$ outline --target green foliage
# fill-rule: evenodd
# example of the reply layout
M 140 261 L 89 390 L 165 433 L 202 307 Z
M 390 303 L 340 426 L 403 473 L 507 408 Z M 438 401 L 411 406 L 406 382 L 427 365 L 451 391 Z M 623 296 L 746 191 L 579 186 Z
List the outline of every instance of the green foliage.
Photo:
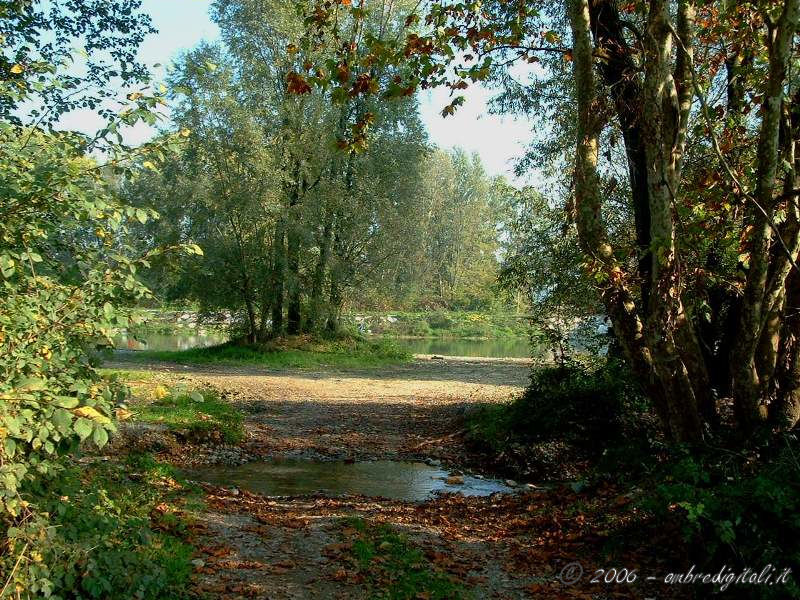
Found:
M 19 592 L 25 598 L 81 599 L 124 598 L 158 599 L 189 597 L 186 590 L 191 570 L 190 560 L 193 549 L 180 539 L 186 535 L 185 521 L 172 512 L 179 494 L 185 496 L 185 488 L 164 484 L 171 481 L 171 474 L 152 460 L 134 458 L 127 466 L 98 463 L 88 467 L 67 464 L 57 479 L 45 485 L 35 483 L 27 484 L 23 493 L 40 511 L 39 521 L 10 529 L 8 533 L 10 552 L 0 555 L 0 572 L 11 575 L 17 557 L 23 557 L 9 582 L 8 598 Z
M 649 440 L 648 406 L 635 382 L 623 366 L 617 362 L 597 359 L 580 361 L 569 359 L 554 366 L 536 366 L 531 375 L 531 383 L 522 396 L 507 403 L 482 406 L 467 416 L 467 439 L 479 449 L 504 458 L 503 466 L 537 475 L 554 476 L 573 466 L 567 463 L 591 459 L 596 462 L 614 464 L 617 448 L 626 453 L 634 446 L 647 447 Z
M 153 402 L 138 407 L 134 410 L 137 419 L 146 422 L 156 422 L 165 424 L 174 430 L 184 434 L 193 441 L 204 440 L 215 440 L 233 444 L 240 442 L 245 438 L 241 412 L 228 402 L 221 398 L 216 391 L 209 389 L 189 391 L 176 386 L 168 395 Z
M 2 267 L 0 313 L 0 470 L 3 483 L 0 487 L 0 518 L 19 515 L 21 507 L 17 489 L 25 477 L 50 474 L 55 466 L 50 459 L 80 439 L 104 446 L 113 427 L 112 406 L 125 396 L 124 388 L 101 381 L 90 360 L 90 350 L 98 346 L 110 346 L 113 328 L 128 325 L 128 314 L 117 305 L 146 297 L 148 291 L 136 280 L 136 270 L 147 261 L 130 259 L 130 249 L 120 242 L 129 220 L 146 220 L 152 213 L 118 205 L 95 163 L 82 155 L 80 138 L 69 134 L 47 134 L 31 129 L 22 136 L 11 126 L 0 125 L 0 189 L 4 190 L 0 210 L 0 263 Z
M 122 81 L 129 84 L 143 83 L 149 79 L 148 69 L 137 60 L 137 48 L 146 35 L 154 32 L 150 18 L 140 12 L 141 2 L 137 0 L 74 0 L 67 2 L 21 1 L 5 1 L 0 4 L 0 37 L 3 41 L 3 52 L 0 56 L 0 120 L 16 123 L 35 122 L 46 125 L 54 123 L 66 112 L 83 108 L 97 109 L 105 116 L 113 115 L 113 109 L 102 106 L 102 99 L 117 95 L 115 83 Z M 79 68 L 62 68 L 72 64 Z
M 736 454 L 713 449 L 692 455 L 685 451 L 678 451 L 657 473 L 658 485 L 646 505 L 663 519 L 678 519 L 688 548 L 702 549 L 691 556 L 698 566 L 697 571 L 716 572 L 721 565 L 729 565 L 734 571 L 749 567 L 759 571 L 770 563 L 779 570 L 800 564 L 800 464 L 797 457 L 798 445 L 795 436 L 786 436 L 784 447 L 778 451 L 766 448 L 757 453 Z M 800 598 L 800 588 L 794 574 L 786 586 L 746 586 L 729 588 L 728 593 L 736 597 L 759 599 Z
M 486 425 L 505 430 L 517 437 L 530 441 L 540 441 L 550 439 L 569 439 L 592 446 L 599 442 L 617 439 L 626 432 L 631 418 L 646 407 L 637 386 L 619 363 L 602 361 L 578 361 L 573 359 L 554 366 L 543 366 L 534 368 L 529 386 L 520 398 L 502 407 L 487 407 L 487 411 L 494 412 L 494 418 L 486 422 L 478 418 L 471 427 L 476 432 Z
M 271 368 L 311 368 L 321 366 L 331 366 L 345 368 L 371 367 L 407 361 L 412 356 L 386 339 L 374 342 L 360 339 L 317 340 L 301 337 L 296 340 L 280 341 L 271 344 L 253 345 L 241 345 L 234 342 L 206 348 L 199 348 L 182 351 L 140 351 L 125 358 L 138 361 L 156 360 L 188 364 L 239 364 L 256 365 Z
M 470 597 L 466 590 L 449 575 L 436 568 L 410 540 L 387 525 L 372 526 L 360 519 L 350 519 L 349 524 L 354 538 L 351 552 L 357 569 L 367 577 L 370 584 L 370 598 L 394 600 L 410 600 L 418 598 L 427 598 L 431 600 L 466 598 Z
M 509 294 L 523 294 L 530 309 L 531 319 L 538 333 L 554 348 L 566 347 L 575 336 L 575 321 L 588 315 L 604 313 L 594 282 L 585 272 L 584 259 L 578 246 L 574 228 L 569 226 L 565 208 L 529 187 L 521 190 L 506 188 L 505 193 L 499 196 L 502 205 L 499 211 L 502 216 L 504 236 L 502 247 L 502 265 L 499 278 L 500 287 Z

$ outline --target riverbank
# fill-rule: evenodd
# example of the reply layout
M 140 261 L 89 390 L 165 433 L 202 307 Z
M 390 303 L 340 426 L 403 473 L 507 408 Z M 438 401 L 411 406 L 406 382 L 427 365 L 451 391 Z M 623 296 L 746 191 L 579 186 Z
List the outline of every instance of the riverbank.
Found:
M 351 494 L 334 498 L 323 492 L 274 497 L 260 495 L 239 484 L 216 485 L 200 484 L 204 492 L 203 506 L 193 513 L 194 552 L 191 591 L 225 599 L 262 598 L 280 599 L 325 598 L 590 598 L 592 585 L 565 586 L 556 576 L 568 563 L 580 560 L 586 570 L 607 567 L 610 549 L 614 564 L 631 564 L 653 572 L 673 555 L 642 552 L 665 534 L 632 507 L 623 490 L 609 484 L 582 487 L 522 480 L 510 482 L 514 493 L 481 497 L 447 493 L 421 502 Z M 175 384 L 187 391 L 210 389 L 242 415 L 243 439 L 233 444 L 179 434 L 163 447 L 153 446 L 157 458 L 177 466 L 217 463 L 234 465 L 248 461 L 291 459 L 332 466 L 383 460 L 440 465 L 447 473 L 453 493 L 471 477 L 492 477 L 475 459 L 464 437 L 464 418 L 478 407 L 503 405 L 521 393 L 528 381 L 529 364 L 524 361 L 470 359 L 416 359 L 411 362 L 369 369 L 264 370 L 255 366 L 149 364 L 146 371 L 127 376 L 128 381 L 143 383 L 148 403 Z M 681 597 L 644 583 L 614 589 L 616 598 L 640 598 L 645 593 L 663 598 Z M 134 397 L 129 407 L 135 416 L 143 411 Z M 196 404 L 198 414 L 204 413 L 203 403 Z M 133 364 L 110 365 L 124 370 Z
M 234 342 L 182 350 L 144 350 L 117 354 L 117 359 L 139 363 L 162 362 L 197 365 L 217 364 L 222 365 L 249 365 L 272 369 L 329 367 L 342 368 L 377 367 L 410 361 L 413 355 L 387 340 L 369 340 L 357 336 L 333 339 L 317 339 L 306 336 L 294 336 L 275 340 L 267 343 L 250 345 Z

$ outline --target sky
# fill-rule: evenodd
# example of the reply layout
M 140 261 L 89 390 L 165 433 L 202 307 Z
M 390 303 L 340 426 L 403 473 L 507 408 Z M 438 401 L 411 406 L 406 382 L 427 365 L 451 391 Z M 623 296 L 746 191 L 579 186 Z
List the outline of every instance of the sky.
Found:
M 464 93 L 468 101 L 452 115 L 444 119 L 439 113 L 448 103 L 448 91 L 441 89 L 420 93 L 421 116 L 428 130 L 431 142 L 443 148 L 459 146 L 470 152 L 478 152 L 489 175 L 506 175 L 508 179 L 520 183 L 525 182 L 513 176 L 513 160 L 522 155 L 525 142 L 530 136 L 530 125 L 527 121 L 487 114 L 487 102 L 492 94 L 489 90 L 473 86 Z M 159 34 L 147 37 L 140 50 L 140 58 L 146 65 L 163 65 L 153 69 L 157 79 L 164 77 L 166 67 L 183 51 L 190 49 L 203 40 L 213 41 L 219 38 L 220 32 L 209 16 L 210 0 L 143 0 L 143 10 L 150 15 Z M 89 111 L 75 111 L 62 120 L 61 127 L 92 131 L 99 129 L 103 123 L 97 115 Z M 133 144 L 144 142 L 155 132 L 143 124 L 126 133 L 126 141 Z

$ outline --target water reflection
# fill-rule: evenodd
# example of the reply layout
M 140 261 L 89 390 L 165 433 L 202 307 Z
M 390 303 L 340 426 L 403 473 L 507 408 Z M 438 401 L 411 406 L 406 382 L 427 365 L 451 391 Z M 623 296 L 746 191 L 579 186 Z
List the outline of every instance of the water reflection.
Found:
M 317 461 L 302 459 L 278 459 L 265 462 L 253 462 L 238 466 L 226 466 L 214 465 L 185 470 L 184 474 L 187 478 L 222 486 L 232 486 L 270 496 L 293 496 L 319 493 L 331 497 L 354 494 L 410 501 L 423 501 L 429 499 L 437 492 L 460 492 L 465 495 L 486 496 L 496 492 L 513 492 L 514 490 L 501 482 L 466 476 L 447 479 L 449 475 L 447 471 L 420 462 L 376 461 L 349 463 L 341 461 Z
M 185 350 L 193 348 L 210 346 L 223 343 L 227 340 L 226 336 L 220 333 L 208 332 L 186 333 L 173 334 L 159 334 L 153 333 L 135 337 L 129 334 L 121 334 L 115 337 L 115 345 L 116 349 L 134 351 L 145 350 L 164 351 Z
M 428 354 L 450 356 L 488 357 L 497 358 L 527 358 L 531 356 L 531 346 L 529 340 L 524 338 L 510 338 L 479 340 L 463 339 L 425 339 L 391 338 L 397 345 L 415 354 Z

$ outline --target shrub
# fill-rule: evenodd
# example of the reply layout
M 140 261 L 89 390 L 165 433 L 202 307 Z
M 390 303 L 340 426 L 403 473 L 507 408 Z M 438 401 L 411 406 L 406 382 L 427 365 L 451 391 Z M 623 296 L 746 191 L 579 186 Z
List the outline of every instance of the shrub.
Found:
M 503 456 L 507 465 L 514 469 L 545 475 L 563 476 L 570 462 L 592 458 L 598 462 L 609 457 L 603 453 L 618 448 L 630 449 L 632 443 L 648 443 L 649 419 L 647 403 L 630 375 L 620 363 L 598 359 L 582 361 L 569 359 L 559 364 L 534 368 L 530 384 L 522 396 L 506 404 L 482 406 L 467 417 L 468 440 L 477 447 L 496 456 Z
M 26 538 L 27 549 L 25 554 L 31 565 L 29 569 L 40 574 L 34 581 L 23 584 L 25 593 L 34 597 L 67 598 L 131 598 L 152 599 L 184 597 L 191 569 L 190 559 L 193 549 L 181 540 L 186 531 L 183 521 L 174 511 L 170 498 L 161 488 L 164 472 L 161 466 L 151 460 L 128 464 L 127 470 L 113 464 L 101 464 L 78 468 L 67 463 L 57 479 L 45 485 L 36 482 L 26 485 L 25 493 L 49 519 L 48 527 L 33 539 Z M 23 543 L 17 529 L 9 531 L 10 543 Z M 138 481 L 129 477 L 127 471 L 136 468 Z
M 709 449 L 691 454 L 683 449 L 657 473 L 659 484 L 647 503 L 648 507 L 663 518 L 678 518 L 688 547 L 696 550 L 691 558 L 700 571 L 717 573 L 723 564 L 736 573 L 748 567 L 758 571 L 771 564 L 779 571 L 800 564 L 800 464 L 797 459 L 798 441 L 788 436 L 785 447 L 777 452 L 767 449 L 741 454 Z M 771 586 L 733 585 L 726 590 L 727 597 L 758 599 L 800 598 L 800 589 L 794 573 L 789 584 Z
M 427 317 L 427 321 L 431 329 L 437 330 L 450 329 L 453 325 L 453 320 L 449 317 L 447 313 L 441 312 L 435 312 Z
M 22 486 L 57 473 L 61 464 L 58 458 L 86 440 L 103 447 L 114 428 L 114 405 L 128 394 L 124 386 L 104 381 L 95 369 L 93 349 L 112 346 L 112 330 L 130 325 L 129 312 L 119 308 L 149 295 L 136 277 L 137 269 L 148 265 L 148 256 L 134 260 L 132 250 L 123 243 L 131 220 L 143 222 L 154 216 L 152 212 L 119 204 L 112 185 L 96 163 L 85 156 L 87 139 L 77 134 L 22 130 L 0 123 L 0 339 L 0 532 L 13 530 L 16 542 L 9 546 L 11 552 L 0 556 L 0 567 L 17 564 L 15 581 L 36 598 L 53 589 L 47 563 L 25 560 L 16 554 L 34 546 L 38 539 L 49 531 L 46 516 L 21 494 Z

